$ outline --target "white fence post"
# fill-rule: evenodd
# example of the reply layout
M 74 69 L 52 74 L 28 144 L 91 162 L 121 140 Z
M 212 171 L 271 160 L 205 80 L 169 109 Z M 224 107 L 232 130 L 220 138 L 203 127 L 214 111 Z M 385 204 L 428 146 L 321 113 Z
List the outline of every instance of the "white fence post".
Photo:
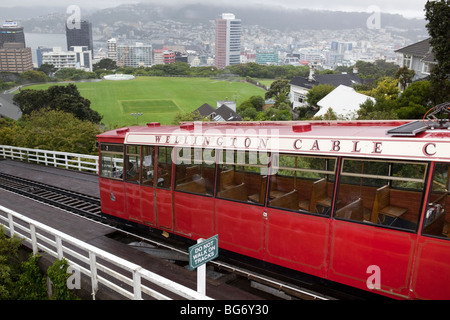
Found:
M 36 229 L 34 225 L 32 224 L 30 224 L 30 231 L 32 246 L 34 256 L 35 255 L 38 253 L 37 239 L 36 234 Z
M 62 240 L 59 236 L 55 236 L 56 246 L 58 259 L 62 259 L 63 257 L 63 255 Z
M 9 223 L 10 235 L 11 239 L 14 235 L 14 226 L 13 217 L 11 213 L 8 213 L 8 219 Z
M 95 254 L 91 251 L 89 251 L 90 270 L 91 274 L 91 280 L 92 292 L 91 294 L 93 298 L 93 300 L 95 300 L 95 296 L 98 290 L 97 268 L 96 265 L 96 258 Z
M 134 299 L 136 300 L 140 300 L 142 299 L 141 288 L 140 289 L 141 283 L 141 277 L 140 273 L 141 267 L 136 268 L 138 269 L 133 270 L 133 283 Z

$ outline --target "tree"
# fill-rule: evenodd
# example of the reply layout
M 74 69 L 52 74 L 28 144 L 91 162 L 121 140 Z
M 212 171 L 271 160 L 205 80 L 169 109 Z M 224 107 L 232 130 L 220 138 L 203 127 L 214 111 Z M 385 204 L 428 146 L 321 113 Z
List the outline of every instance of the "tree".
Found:
M 57 71 L 54 75 L 54 77 L 60 80 L 70 80 L 75 81 L 85 79 L 95 79 L 97 78 L 97 74 L 93 72 L 88 72 L 83 70 L 72 68 L 62 68 Z
M 83 121 L 76 118 L 73 114 L 64 112 L 60 110 L 41 109 L 34 111 L 29 115 L 22 117 L 19 122 L 20 130 L 20 135 L 15 138 L 15 145 L 28 148 L 36 148 L 48 150 L 86 154 L 96 154 L 96 135 L 101 132 L 97 125 L 89 121 Z
M 250 120 L 254 120 L 258 114 L 258 112 L 253 106 L 249 106 L 243 110 L 239 113 L 243 119 Z
M 397 101 L 397 109 L 396 111 L 400 119 L 421 119 L 426 113 L 433 105 L 432 101 L 431 84 L 429 81 L 421 80 L 423 81 L 418 81 L 411 84 L 407 87 Z
M 370 91 L 369 92 L 365 92 L 365 94 L 369 95 L 375 98 L 377 98 L 389 100 L 396 100 L 399 94 L 398 84 L 398 80 L 388 77 L 386 77 L 379 80 L 376 87 Z
M 254 107 L 257 111 L 261 111 L 265 104 L 265 100 L 260 96 L 253 96 L 249 98 L 249 100 Z
M 115 61 L 111 59 L 107 58 L 103 58 L 105 59 L 101 59 L 97 64 L 96 62 L 93 66 L 93 71 L 95 71 L 99 69 L 108 70 L 115 70 L 117 69 L 117 65 Z
M 172 124 L 177 125 L 178 125 L 182 122 L 204 121 L 209 121 L 209 119 L 202 116 L 199 112 L 200 111 L 196 111 L 192 112 L 188 112 L 182 113 L 180 112 L 175 116 L 173 121 Z
M 36 70 L 44 72 L 47 76 L 49 76 L 57 70 L 54 66 L 55 65 L 51 64 L 46 63 L 44 64 L 43 64 Z
M 60 110 L 71 113 L 81 120 L 87 120 L 96 123 L 100 123 L 102 116 L 97 112 L 91 109 L 89 100 L 81 96 L 77 88 L 73 83 L 66 86 L 52 86 L 45 90 L 37 90 L 29 89 L 23 90 L 14 96 L 13 100 L 16 105 L 18 105 L 24 115 L 29 115 L 34 111 L 47 108 L 54 110 Z
M 307 101 L 310 105 L 311 106 L 315 108 L 318 108 L 317 103 L 328 94 L 336 88 L 333 85 L 321 84 L 320 85 L 314 86 L 309 90 L 306 96 L 307 97 Z
M 17 126 L 16 121 L 13 120 L 8 118 L 0 118 L 0 145 L 8 145 L 15 146 L 16 144 L 16 140 L 20 135 L 20 128 L 21 127 Z
M 409 83 L 411 83 L 413 76 L 414 78 L 415 72 L 414 70 L 410 70 L 407 66 L 405 66 L 398 69 L 395 75 L 395 78 L 397 78 L 401 87 L 401 91 L 404 91 Z
M 14 298 L 14 279 L 17 277 L 19 265 L 18 254 L 18 250 L 21 244 L 21 240 L 16 236 L 9 238 L 6 237 L 5 232 L 3 225 L 0 225 L 0 300 L 5 300 Z
M 39 109 L 44 108 L 49 106 L 49 102 L 47 96 L 46 90 L 39 90 L 25 89 L 14 95 L 13 100 L 14 104 L 18 105 L 20 109 L 23 114 L 29 114 L 34 111 Z
M 428 1 L 425 5 L 425 17 L 428 22 L 426 26 L 428 32 L 431 37 L 430 42 L 434 56 L 437 62 L 437 66 L 432 69 L 430 74 L 431 88 L 433 95 L 435 105 L 449 100 L 450 96 L 450 83 L 449 79 L 450 71 L 450 58 L 449 54 L 450 50 L 450 0 L 442 0 L 438 1 Z
M 360 77 L 366 79 L 372 79 L 375 81 L 381 78 L 386 77 L 393 77 L 398 69 L 398 65 L 394 63 L 387 62 L 383 60 L 377 60 L 374 62 L 357 61 L 355 65 L 352 67 L 347 68 L 347 70 L 340 69 L 340 71 L 344 71 L 349 73 L 353 72 L 353 68 L 357 68 Z
M 46 280 L 43 274 L 41 273 L 38 265 L 39 255 L 31 255 L 27 261 L 23 261 L 20 268 L 20 274 L 16 283 L 15 284 L 15 300 L 44 300 L 48 298 Z
M 260 111 L 262 111 L 262 109 L 265 104 L 265 100 L 260 96 L 253 96 L 248 99 L 242 102 L 237 108 L 236 112 L 242 116 L 242 113 L 248 108 L 252 108 L 259 112 Z
M 265 99 L 277 98 L 281 94 L 285 94 L 286 97 L 289 94 L 290 90 L 289 80 L 283 79 L 279 80 L 277 80 L 272 83 L 269 89 L 266 93 L 265 95 Z
M 42 71 L 38 71 L 31 70 L 24 72 L 21 74 L 21 78 L 27 82 L 33 83 L 40 82 L 47 82 L 48 80 L 47 75 Z
M 360 105 L 360 109 L 357 112 L 357 120 L 382 120 L 397 119 L 398 117 L 395 111 L 393 111 L 392 104 L 386 98 L 382 97 L 378 97 L 374 103 L 371 99 L 367 99 L 364 103 Z
M 49 278 L 52 282 L 53 286 L 53 291 L 52 300 L 76 300 L 78 299 L 74 293 L 70 291 L 67 285 L 67 281 L 70 275 L 67 273 L 68 263 L 66 259 L 62 258 L 61 260 L 57 260 L 47 269 L 47 273 Z

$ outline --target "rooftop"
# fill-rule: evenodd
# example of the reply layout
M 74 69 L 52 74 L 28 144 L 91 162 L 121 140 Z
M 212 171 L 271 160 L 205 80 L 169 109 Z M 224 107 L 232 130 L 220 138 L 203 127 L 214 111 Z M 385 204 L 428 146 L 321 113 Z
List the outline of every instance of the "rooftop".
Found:
M 362 84 L 368 80 L 361 79 L 357 74 L 351 73 L 353 74 L 322 74 L 314 75 L 312 80 L 306 77 L 302 77 L 298 76 L 291 80 L 290 84 L 293 85 L 305 88 L 310 89 L 315 86 L 322 84 L 327 84 L 336 87 L 340 85 L 344 85 L 350 87 L 355 84 Z
M 431 53 L 431 48 L 430 43 L 431 37 L 426 39 L 418 42 L 402 48 L 395 51 L 396 52 L 406 54 L 423 57 Z
M 350 114 L 359 110 L 361 104 L 365 102 L 368 99 L 375 101 L 375 99 L 366 95 L 356 92 L 353 88 L 343 85 L 339 85 L 339 86 L 323 98 L 316 104 L 322 108 L 314 116 L 322 116 L 326 114 L 330 107 L 336 114 L 345 116 Z
M 412 136 L 395 136 L 387 132 L 412 122 L 405 120 L 370 120 L 368 121 L 322 121 L 238 122 L 194 122 L 182 123 L 178 126 L 162 126 L 158 123 L 151 123 L 146 126 L 137 126 L 112 130 L 99 135 L 97 140 L 101 143 L 121 143 L 141 145 L 161 145 L 177 147 L 229 149 L 262 152 L 301 153 L 313 156 L 322 155 L 337 156 L 335 155 L 377 158 L 388 158 L 418 160 L 436 160 L 449 161 L 448 150 L 450 146 L 450 130 L 426 129 Z

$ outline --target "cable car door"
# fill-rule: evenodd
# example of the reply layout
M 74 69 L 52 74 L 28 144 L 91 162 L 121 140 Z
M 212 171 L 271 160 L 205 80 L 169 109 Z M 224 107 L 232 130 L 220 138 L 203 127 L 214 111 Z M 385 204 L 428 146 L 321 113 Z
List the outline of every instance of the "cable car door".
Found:
M 141 147 L 132 145 L 127 145 L 126 149 L 124 165 L 124 185 L 126 213 L 125 218 L 134 221 L 141 222 L 140 198 L 141 199 L 140 189 Z
M 173 230 L 173 220 L 172 197 L 172 155 L 173 147 L 158 147 L 156 151 L 156 180 L 154 182 L 156 186 L 155 191 L 155 214 L 156 226 L 162 229 Z
M 142 146 L 142 164 L 140 202 L 140 210 L 141 218 L 144 223 L 148 225 L 155 226 L 156 224 L 155 197 L 155 190 L 154 186 L 155 176 L 155 147 L 151 146 Z

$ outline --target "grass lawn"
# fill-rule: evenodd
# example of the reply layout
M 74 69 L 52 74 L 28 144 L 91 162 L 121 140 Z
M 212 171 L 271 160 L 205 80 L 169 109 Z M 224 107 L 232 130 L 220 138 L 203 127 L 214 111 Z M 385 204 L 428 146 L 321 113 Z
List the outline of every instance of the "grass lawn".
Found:
M 250 84 L 244 83 L 214 80 L 207 78 L 201 78 L 137 77 L 136 79 L 120 81 L 81 82 L 76 84 L 82 96 L 91 101 L 91 108 L 104 116 L 102 122 L 108 127 L 134 125 L 137 121 L 136 116 L 131 116 L 131 113 L 143 113 L 138 120 L 140 125 L 150 122 L 159 122 L 163 124 L 171 124 L 177 112 L 192 112 L 206 102 L 215 108 L 218 100 L 236 100 L 238 105 L 251 96 L 258 95 L 264 97 L 265 91 Z M 47 84 L 26 87 L 32 89 L 45 89 L 54 84 Z

